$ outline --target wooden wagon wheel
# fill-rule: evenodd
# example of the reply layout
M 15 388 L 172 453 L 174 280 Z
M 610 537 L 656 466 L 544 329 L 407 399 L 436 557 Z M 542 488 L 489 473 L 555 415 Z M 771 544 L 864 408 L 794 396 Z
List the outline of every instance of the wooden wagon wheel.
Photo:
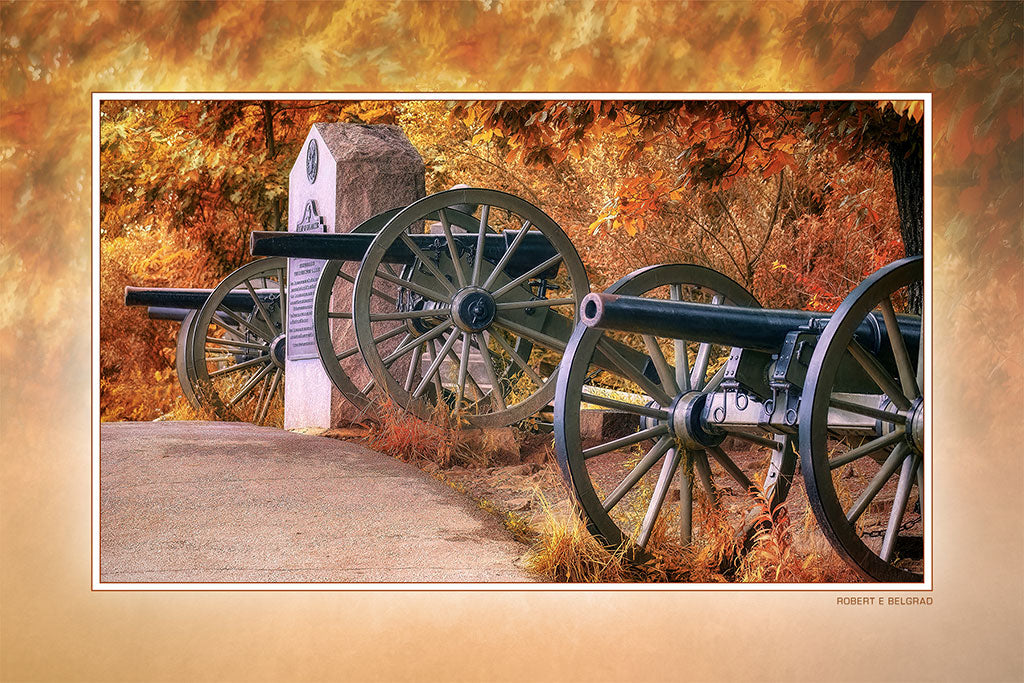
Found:
M 175 366 L 176 373 L 183 395 L 191 407 L 197 411 L 202 410 L 202 405 L 193 389 L 195 378 L 194 366 L 188 353 L 188 341 L 195 318 L 198 311 L 194 310 L 186 314 L 180 323 L 177 336 Z
M 190 358 L 193 390 L 200 403 L 212 410 L 218 417 L 261 424 L 277 420 L 267 418 L 283 411 L 283 383 L 285 364 L 284 312 L 286 303 L 287 258 L 274 257 L 259 260 L 242 266 L 227 276 L 213 291 L 193 320 L 185 355 Z M 249 293 L 253 305 L 248 312 L 241 312 L 227 305 L 225 299 L 234 289 Z
M 367 415 L 373 415 L 377 403 L 369 397 L 377 382 L 355 381 L 353 377 L 366 376 L 368 372 L 354 338 L 349 332 L 352 328 L 352 290 L 359 263 L 330 259 L 324 266 L 318 281 L 313 301 L 313 322 L 319 358 L 331 381 L 347 400 Z M 379 213 L 357 226 L 352 233 L 377 234 L 404 206 Z M 450 207 L 444 213 L 451 226 L 465 231 L 478 229 L 479 219 Z M 517 352 L 528 358 L 531 348 L 527 341 L 516 346 Z M 388 302 L 397 303 L 397 299 L 385 292 L 378 294 Z M 439 221 L 440 216 L 436 213 L 426 217 L 430 221 Z M 385 333 L 376 342 L 383 343 L 390 339 Z
M 378 235 L 360 265 L 353 294 L 353 320 L 359 349 L 376 382 L 395 403 L 427 420 L 441 411 L 475 426 L 505 426 L 528 418 L 549 402 L 554 393 L 554 378 L 581 299 L 589 291 L 585 270 L 569 238 L 550 217 L 529 202 L 497 190 L 459 189 L 437 193 L 420 200 L 398 213 Z M 448 209 L 456 205 L 477 206 L 469 249 L 454 239 Z M 408 236 L 409 228 L 437 214 L 445 234 L 438 236 L 437 249 L 425 253 Z M 555 255 L 520 268 L 517 252 L 528 236 L 541 234 Z M 484 258 L 485 235 L 508 229 L 519 231 L 495 264 Z M 393 245 L 400 245 L 414 257 L 416 266 L 399 271 L 384 258 Z M 560 276 L 533 289 L 531 281 L 558 267 Z M 525 356 L 517 350 L 524 339 L 532 350 Z
M 646 557 L 644 550 L 653 534 L 660 533 L 667 539 L 677 535 L 682 545 L 689 545 L 693 538 L 693 478 L 698 480 L 714 506 L 726 486 L 738 494 L 749 493 L 753 482 L 727 451 L 726 432 L 708 432 L 699 419 L 708 396 L 719 387 L 731 347 L 709 343 L 689 344 L 685 341 L 628 333 L 611 333 L 579 324 L 569 342 L 558 383 L 555 405 L 555 442 L 558 461 L 591 530 L 609 548 L 625 547 L 637 560 Z M 739 284 L 715 271 L 698 265 L 658 265 L 636 271 L 613 284 L 606 293 L 709 304 L 760 307 L 756 299 Z M 764 485 L 769 508 L 785 500 L 797 458 L 789 438 L 782 434 L 773 440 L 761 435 L 736 430 L 727 434 L 759 448 L 769 448 L 772 454 Z M 611 337 L 633 348 L 645 350 L 650 361 L 646 368 L 628 364 L 613 348 Z M 583 422 L 599 416 L 596 411 L 586 415 L 585 406 L 615 410 L 617 424 L 588 426 Z M 679 482 L 679 505 L 668 499 L 674 478 Z
M 910 288 L 923 280 L 923 257 L 907 258 L 884 267 L 864 281 L 845 299 L 822 333 L 811 358 L 802 395 L 799 419 L 801 466 L 811 507 L 823 531 L 838 552 L 863 576 L 876 581 L 915 582 L 923 581 L 925 528 L 923 503 L 924 475 L 924 407 L 923 316 L 903 318 Z M 829 413 L 847 412 L 876 419 L 875 434 L 864 436 L 836 434 L 829 426 Z M 871 380 L 865 391 L 852 395 L 843 391 L 841 376 L 852 366 Z M 854 335 L 863 326 L 878 327 L 879 316 L 885 327 L 877 349 L 866 348 Z M 873 408 L 863 400 L 864 395 L 875 397 Z

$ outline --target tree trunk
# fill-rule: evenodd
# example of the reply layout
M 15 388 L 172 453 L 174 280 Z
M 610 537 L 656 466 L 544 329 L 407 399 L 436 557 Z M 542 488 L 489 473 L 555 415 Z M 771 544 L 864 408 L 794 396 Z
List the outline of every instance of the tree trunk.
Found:
M 924 187 L 923 152 L 922 145 L 916 140 L 890 142 L 888 148 L 900 224 L 900 231 L 906 256 L 914 256 L 923 254 L 924 235 Z M 910 310 L 919 311 L 923 310 L 923 289 L 918 286 L 911 286 L 909 303 Z
M 274 103 L 270 101 L 265 101 L 262 103 L 264 119 L 264 128 L 265 142 L 268 158 L 273 159 L 276 155 L 276 143 L 274 135 L 273 122 L 274 112 L 273 107 Z M 271 219 L 272 223 L 271 229 L 276 230 L 280 230 L 283 210 L 283 203 L 279 197 L 271 201 L 272 213 Z

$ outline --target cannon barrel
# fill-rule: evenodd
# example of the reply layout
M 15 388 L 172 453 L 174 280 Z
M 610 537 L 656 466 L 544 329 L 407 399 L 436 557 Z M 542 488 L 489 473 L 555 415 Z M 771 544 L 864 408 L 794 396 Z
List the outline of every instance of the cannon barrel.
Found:
M 360 262 L 376 237 L 376 233 L 351 233 L 335 234 L 313 233 L 288 233 L 273 231 L 253 231 L 251 235 L 251 253 L 255 256 L 275 256 Z M 508 272 L 512 277 L 524 273 L 557 254 L 557 250 L 541 232 L 533 231 L 526 236 L 507 265 Z M 486 234 L 484 245 L 484 258 L 493 263 L 502 258 L 519 230 L 506 230 L 499 233 Z M 436 250 L 449 254 L 444 235 L 430 234 L 412 234 L 408 235 L 420 250 L 431 256 Z M 403 241 L 396 239 L 385 252 L 383 262 L 408 265 L 414 261 L 413 253 Z M 476 250 L 477 235 L 472 233 L 458 233 L 453 236 L 460 252 Z M 551 277 L 558 270 L 557 266 L 538 276 Z
M 181 322 L 196 309 L 179 308 L 173 307 L 149 306 L 147 310 L 147 317 L 154 320 L 169 320 Z
M 202 308 L 212 291 L 211 289 L 175 288 L 152 288 L 127 286 L 125 290 L 125 305 L 196 310 Z M 248 312 L 254 308 L 254 303 L 247 290 L 237 290 L 228 293 L 224 299 L 224 305 L 233 311 Z M 269 302 L 279 296 L 278 290 L 262 289 L 255 291 L 262 301 Z
M 666 300 L 591 292 L 582 300 L 580 320 L 589 327 L 719 344 L 772 353 L 779 352 L 789 332 L 801 329 L 820 332 L 831 318 L 831 314 L 796 310 L 752 308 Z M 881 314 L 873 314 L 860 325 L 855 334 L 858 341 L 870 351 L 878 353 L 889 340 Z M 899 315 L 897 320 L 909 352 L 916 355 L 920 339 L 920 317 Z

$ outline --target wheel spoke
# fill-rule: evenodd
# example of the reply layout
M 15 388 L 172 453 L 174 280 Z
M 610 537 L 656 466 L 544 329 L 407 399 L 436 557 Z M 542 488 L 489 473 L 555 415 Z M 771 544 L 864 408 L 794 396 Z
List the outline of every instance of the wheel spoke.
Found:
M 257 295 L 249 280 L 245 280 L 244 284 L 257 309 L 259 315 L 267 326 L 268 330 L 275 331 L 275 325 L 270 319 L 269 314 L 263 304 L 263 303 Z
M 480 274 L 485 242 L 485 236 L 489 217 L 490 205 L 484 204 L 481 209 L 481 215 L 480 220 L 473 266 L 470 285 L 478 285 L 480 281 Z
M 671 449 L 664 461 L 660 475 L 654 489 L 650 503 L 641 528 L 637 543 L 641 547 L 645 547 L 651 535 L 656 521 L 664 502 L 680 458 L 678 449 Z
M 674 350 L 674 357 L 676 377 L 676 384 L 680 392 L 684 393 L 691 390 L 690 379 L 690 370 L 688 365 L 687 348 L 686 340 L 676 339 L 673 340 Z M 682 286 L 678 284 L 672 284 L 670 287 L 670 299 L 676 301 L 682 301 Z
M 411 350 L 418 345 L 436 338 L 440 336 L 446 331 L 454 325 L 449 322 L 436 327 L 426 334 L 413 338 L 409 336 L 409 341 L 403 340 L 395 350 L 388 356 L 382 360 L 383 364 L 388 366 L 394 362 L 398 358 Z
M 457 246 L 455 242 L 444 208 L 438 210 L 438 215 L 441 223 L 456 276 L 459 288 L 464 288 L 467 284 Z
M 834 469 L 865 456 L 888 447 L 904 438 L 905 431 L 903 427 L 898 427 L 892 432 L 881 437 L 878 437 L 829 460 L 830 469 Z
M 206 336 L 207 350 L 216 351 L 229 351 L 227 349 L 216 347 L 210 347 L 209 344 L 216 344 L 221 346 L 225 346 L 246 349 L 251 349 L 264 351 L 268 348 L 268 344 L 263 344 Z
M 521 356 L 500 334 L 485 333 L 490 339 L 494 339 L 504 352 L 508 354 L 512 360 L 527 376 L 538 387 L 543 386 L 544 382 L 534 369 Z
M 352 312 L 333 312 L 329 311 L 327 315 L 328 319 L 352 319 Z
M 705 376 L 709 362 L 711 343 L 704 342 L 699 344 L 694 363 L 689 380 L 690 386 L 697 390 L 702 389 L 705 383 Z
M 400 311 L 384 313 L 372 313 L 368 316 L 371 322 L 402 320 L 430 318 L 440 318 L 450 314 L 450 307 L 445 306 L 431 309 L 426 309 L 415 311 Z
M 254 424 L 261 424 L 261 418 L 262 410 L 268 387 L 273 375 L 272 374 L 268 374 L 261 383 L 259 395 L 256 402 L 257 409 Z
M 692 467 L 693 455 L 691 451 L 683 451 L 683 458 L 679 466 L 680 479 L 679 483 L 680 497 L 680 541 L 683 547 L 689 546 L 692 541 L 693 483 L 692 471 L 687 471 Z
M 459 336 L 457 332 L 453 332 L 447 339 L 442 348 L 440 353 L 433 360 L 412 395 L 414 399 L 420 396 L 435 373 L 439 373 L 441 363 L 445 358 Z M 438 398 L 440 401 L 440 394 Z
M 216 363 L 235 360 L 235 355 L 228 353 L 228 355 L 215 355 L 213 356 L 209 355 L 205 356 L 204 361 L 207 363 Z M 221 351 L 227 352 L 227 349 L 219 349 L 206 346 L 206 353 Z
M 900 387 L 893 382 L 888 373 L 875 357 L 869 354 L 856 339 L 851 339 L 848 348 L 851 354 L 858 363 L 879 387 L 900 410 L 908 410 L 911 404 L 904 395 Z
M 583 450 L 582 453 L 584 459 L 588 459 L 594 457 L 653 438 L 660 437 L 668 434 L 669 430 L 668 426 L 664 424 L 660 424 L 614 440 Z
M 672 439 L 666 435 L 657 441 L 602 503 L 603 510 L 609 511 L 618 503 L 671 447 Z
M 434 374 L 432 380 L 434 384 L 437 398 L 439 402 L 443 394 L 443 388 L 439 374 Z M 436 359 L 440 357 L 437 352 L 435 341 L 432 339 L 428 341 L 428 346 L 432 365 Z M 424 374 L 424 377 L 429 377 L 432 375 Z
M 900 383 L 904 396 L 911 401 L 918 396 L 920 392 L 914 377 L 914 373 L 904 339 L 900 330 L 890 296 L 885 296 L 880 303 L 887 333 L 897 366 Z
M 901 465 L 904 459 L 908 457 L 909 448 L 904 440 L 897 445 L 857 500 L 847 514 L 847 519 L 850 524 L 855 524 L 860 517 L 884 486 L 889 479 Z
M 656 339 L 650 335 L 641 335 L 649 356 L 652 360 L 662 385 L 666 392 L 670 394 L 675 394 L 679 393 L 679 389 L 676 383 L 674 370 L 669 366 L 665 357 Z
M 743 488 L 745 492 L 750 492 L 755 487 L 750 480 L 728 455 L 718 445 L 707 449 L 711 455 Z
M 462 353 L 458 360 L 458 372 L 456 386 L 456 399 L 455 404 L 457 412 L 461 410 L 462 401 L 465 391 L 465 386 L 468 369 L 470 349 L 469 340 L 471 335 L 467 332 L 463 331 L 461 337 L 462 345 L 461 343 Z
M 407 233 L 401 232 L 399 236 L 415 257 L 444 288 L 450 295 L 454 294 L 456 290 L 449 281 L 447 277 L 434 265 L 430 257 L 421 250 L 419 248 Z
M 405 326 L 400 326 L 379 335 L 373 338 L 373 343 L 378 344 L 399 335 L 406 331 Z M 336 355 L 336 359 L 339 361 L 344 360 L 354 355 L 359 352 L 358 346 L 353 346 Z
M 533 329 L 502 316 L 496 316 L 494 323 L 522 337 L 525 337 L 549 349 L 561 352 L 564 352 L 566 346 L 565 342 Z
M 717 490 L 713 483 L 710 466 L 705 450 L 693 451 L 694 461 L 694 469 L 700 480 L 702 485 L 713 504 L 717 504 L 719 495 Z
M 563 256 L 559 252 L 532 269 L 507 283 L 494 292 L 492 296 L 497 299 L 521 285 L 537 275 L 551 268 L 563 260 Z
M 229 408 L 234 405 L 253 389 L 259 382 L 265 376 L 275 367 L 268 360 L 265 366 L 252 376 L 238 392 L 225 404 Z
M 441 302 L 447 302 L 449 297 L 430 288 L 424 286 L 420 284 L 392 274 L 378 270 L 375 274 L 375 276 L 403 288 L 408 289 L 434 301 Z
M 482 286 L 483 289 L 489 290 L 499 275 L 503 272 L 505 267 L 527 235 L 530 225 L 530 220 L 523 221 L 520 231 L 513 240 L 509 247 L 503 255 Z
M 637 405 L 598 395 L 581 392 L 582 402 L 623 411 L 638 415 L 664 420 L 668 420 L 668 415 L 667 411 L 649 407 Z
M 672 398 L 662 389 L 647 378 L 641 371 L 634 367 L 624 358 L 618 352 L 611 344 L 606 337 L 602 336 L 597 345 L 601 352 L 610 363 L 618 368 L 621 374 L 636 384 L 649 396 L 657 400 L 659 404 L 666 407 L 671 404 Z
M 895 548 L 895 542 L 899 533 L 899 528 L 902 523 L 914 479 L 914 472 L 918 463 L 917 455 L 904 459 L 898 483 L 897 490 L 895 495 L 883 541 L 880 554 L 881 559 L 887 562 L 891 561 L 893 552 Z
M 267 415 L 281 377 L 284 371 L 278 367 L 270 380 L 270 386 L 262 406 L 257 417 L 256 424 L 262 424 Z
M 477 405 L 482 398 L 483 393 L 472 374 L 468 372 L 467 377 L 469 381 L 473 386 L 477 395 L 477 400 L 471 405 Z M 461 366 L 461 356 L 456 355 L 454 347 L 448 352 L 447 357 L 454 367 L 457 369 Z
M 482 333 L 477 333 L 474 337 L 479 351 L 483 359 L 484 370 L 487 377 L 487 381 L 491 383 L 491 395 L 495 405 L 495 411 L 498 412 L 506 410 L 506 405 L 503 397 L 503 393 L 497 375 L 486 341 Z
M 392 305 L 397 305 L 396 299 L 376 288 L 371 286 L 371 294 L 379 297 L 383 300 Z M 355 281 L 355 277 L 345 273 L 340 267 L 336 277 L 339 277 L 354 285 Z M 393 272 L 387 264 L 380 264 L 387 268 L 391 275 L 394 276 Z
M 244 319 L 233 311 L 225 307 L 222 307 L 217 310 L 218 315 L 224 314 L 232 320 L 238 323 L 260 338 L 264 339 L 268 343 L 272 341 L 274 337 L 268 336 L 267 332 L 253 325 L 248 321 Z M 240 330 L 234 333 L 238 334 Z
M 499 302 L 495 305 L 497 311 L 522 309 L 551 307 L 561 305 L 571 305 L 575 304 L 575 300 L 572 296 L 553 299 L 539 299 L 522 301 L 504 302 Z
M 700 390 L 704 388 L 705 384 L 705 377 L 710 357 L 711 344 L 706 342 L 699 345 L 698 350 L 691 373 L 690 380 L 690 386 L 696 390 Z M 712 305 L 721 305 L 725 298 L 720 295 L 715 294 L 712 299 Z
M 208 373 L 210 378 L 218 377 L 255 366 L 265 362 L 270 362 L 270 356 L 267 354 L 263 354 L 253 359 L 239 363 L 228 367 Z
M 411 390 L 413 381 L 422 361 L 422 356 L 424 345 L 421 341 L 414 347 L 412 360 L 411 359 L 403 389 L 407 392 Z
M 715 391 L 723 380 L 725 376 L 727 365 L 725 363 L 699 391 L 703 394 L 709 394 Z

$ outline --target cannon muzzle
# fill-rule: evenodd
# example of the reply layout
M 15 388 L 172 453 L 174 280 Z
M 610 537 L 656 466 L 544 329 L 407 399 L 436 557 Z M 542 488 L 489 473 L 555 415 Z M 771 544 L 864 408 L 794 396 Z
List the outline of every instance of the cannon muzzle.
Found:
M 718 344 L 771 353 L 779 352 L 788 334 L 796 330 L 821 332 L 831 318 L 830 314 L 809 311 L 753 308 L 667 300 L 599 293 L 591 293 L 584 297 L 581 304 L 580 320 L 589 327 Z M 889 342 L 882 315 L 873 313 L 859 326 L 855 336 L 864 347 L 876 354 Z M 920 338 L 920 317 L 899 315 L 897 319 L 901 333 L 911 354 L 916 354 Z
M 363 259 L 377 235 L 373 233 L 350 233 L 336 234 L 265 231 L 253 231 L 251 235 L 251 253 L 255 256 L 276 256 L 357 262 Z M 555 255 L 557 250 L 540 231 L 533 231 L 528 234 L 516 251 L 507 266 L 507 273 L 513 277 L 526 272 Z M 519 231 L 506 230 L 501 232 L 486 235 L 484 245 L 484 259 L 492 263 L 499 261 Z M 409 236 L 419 250 L 431 258 L 438 252 L 448 255 L 448 247 L 444 236 L 433 234 L 413 234 Z M 410 265 L 415 261 L 414 252 L 401 240 L 395 239 L 386 250 L 383 262 Z M 469 232 L 453 235 L 460 254 L 474 253 L 478 235 Z M 552 277 L 558 269 L 555 265 L 550 272 L 542 273 L 537 277 Z

